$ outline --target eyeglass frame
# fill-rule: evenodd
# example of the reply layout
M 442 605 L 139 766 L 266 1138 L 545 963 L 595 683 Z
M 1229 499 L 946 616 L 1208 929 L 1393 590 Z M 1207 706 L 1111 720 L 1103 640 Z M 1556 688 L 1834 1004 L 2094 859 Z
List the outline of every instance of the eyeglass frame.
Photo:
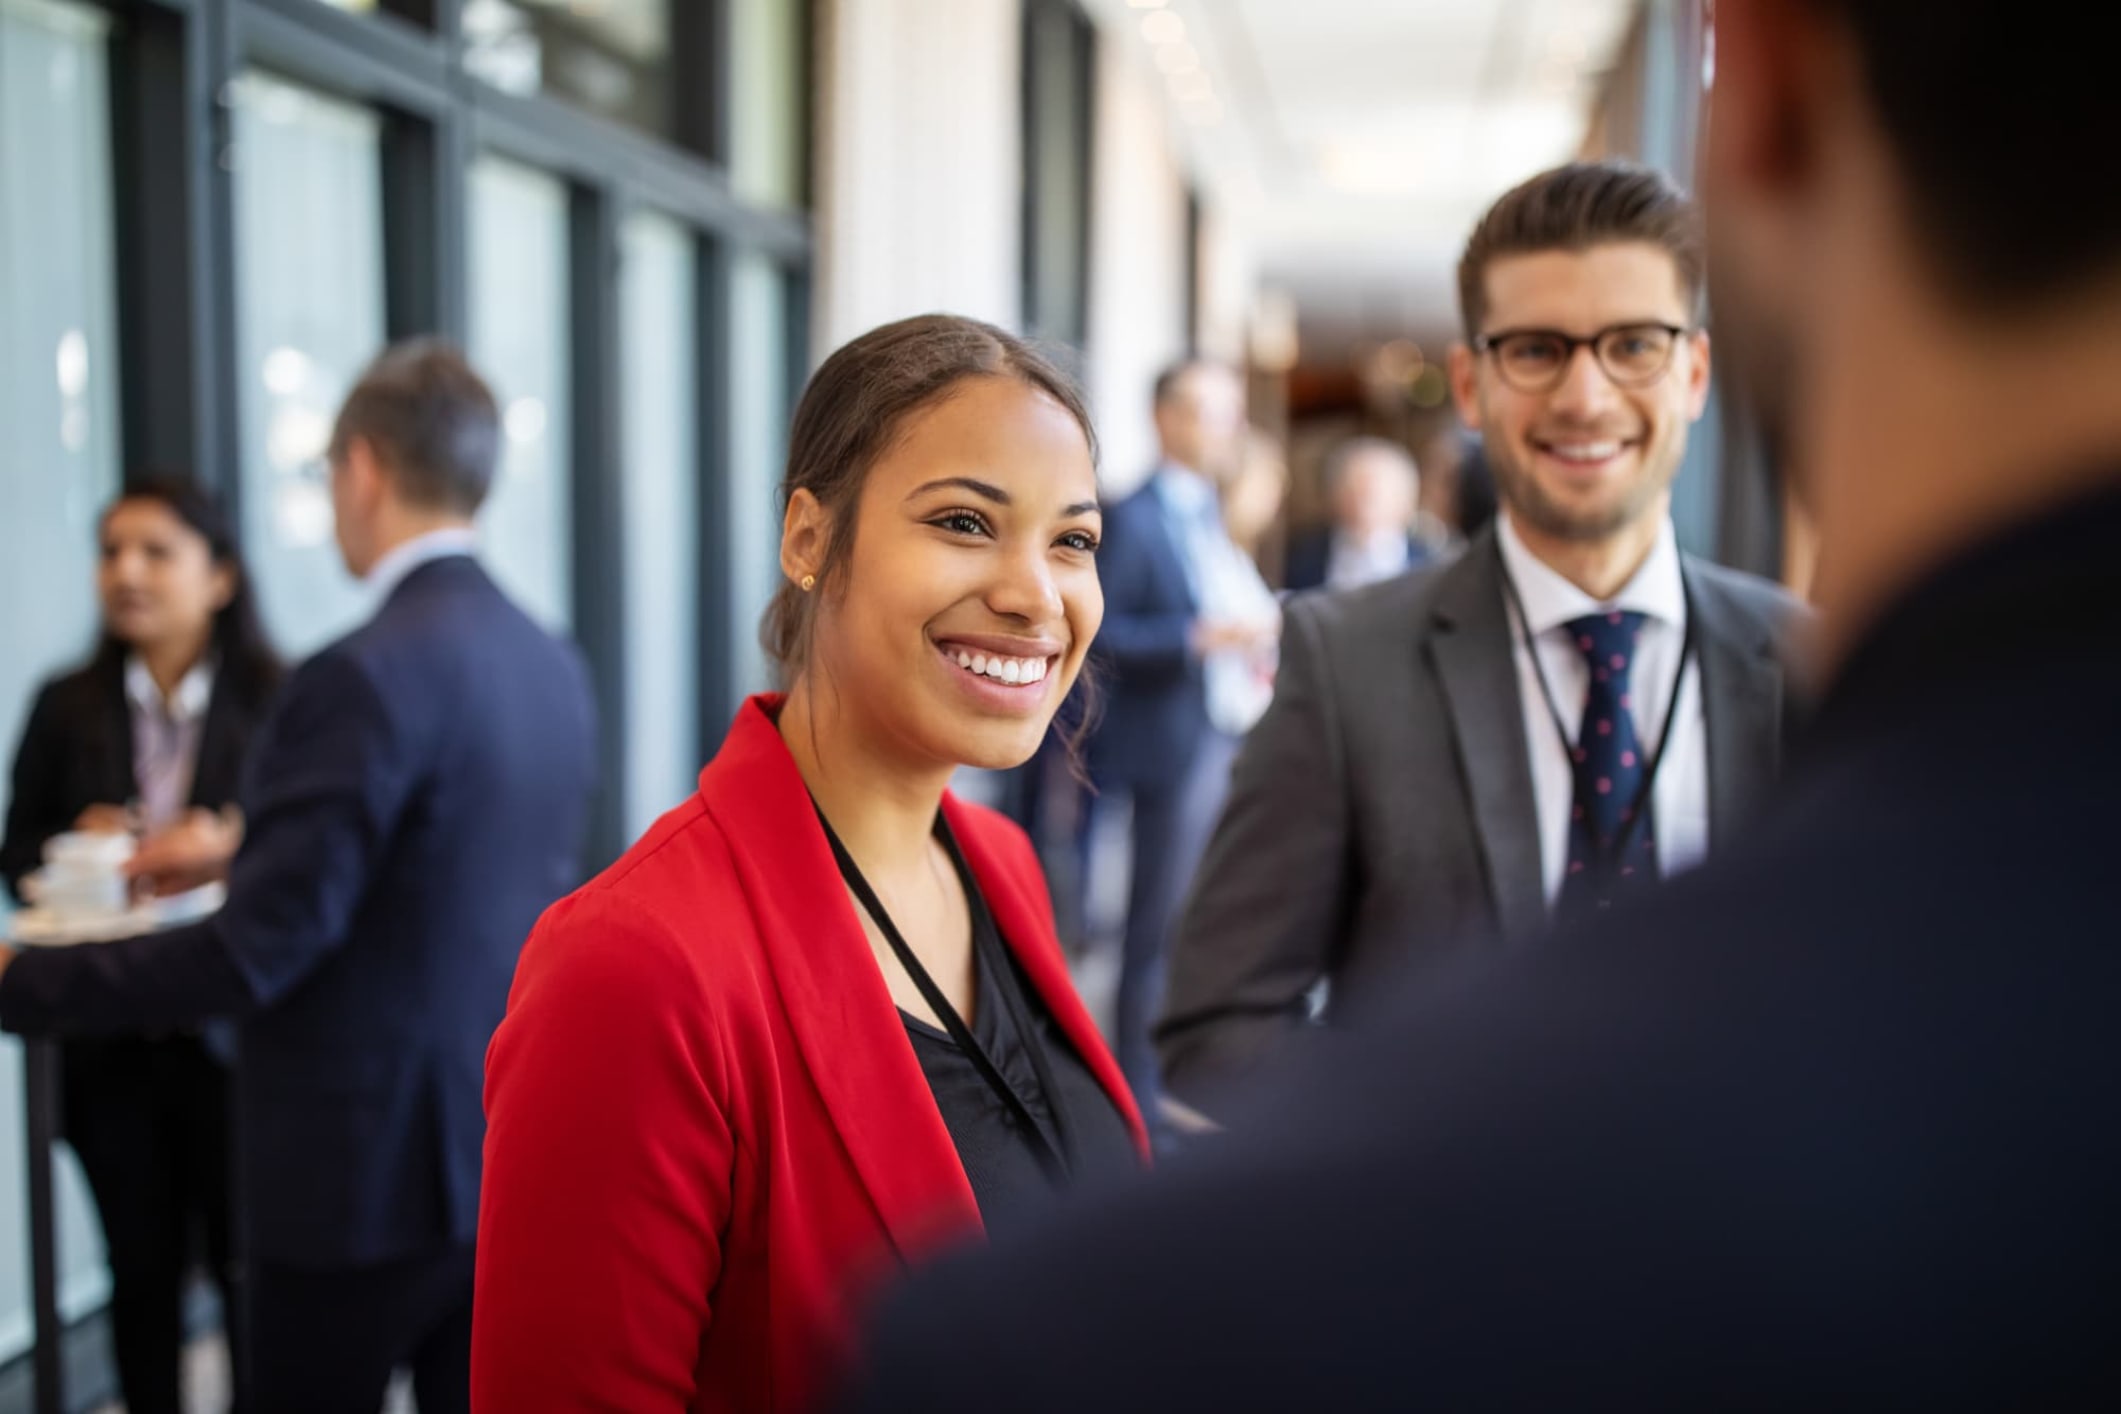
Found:
M 1551 382 L 1528 387 L 1513 381 L 1505 371 L 1502 358 L 1495 358 L 1496 373 L 1514 390 L 1525 393 L 1550 393 L 1565 381 L 1580 349 L 1589 349 L 1600 371 L 1617 387 L 1636 388 L 1652 387 L 1670 371 L 1674 353 L 1684 337 L 1697 331 L 1695 327 L 1654 320 L 1633 320 L 1606 326 L 1583 338 L 1550 328 L 1512 328 L 1474 338 L 1472 350 L 1484 356 L 1496 353 L 1503 340 L 1533 336 L 1559 341 L 1564 351 Z M 1656 371 L 1640 378 L 1628 378 L 1617 375 L 1597 347 L 1610 336 L 1627 332 L 1653 330 L 1667 334 L 1671 340 L 1664 360 Z

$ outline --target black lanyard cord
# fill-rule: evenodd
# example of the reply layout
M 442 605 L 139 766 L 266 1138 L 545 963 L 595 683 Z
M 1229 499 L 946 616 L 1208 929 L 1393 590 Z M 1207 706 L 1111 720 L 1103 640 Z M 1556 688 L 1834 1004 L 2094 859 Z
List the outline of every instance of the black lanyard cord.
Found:
M 1695 629 L 1697 617 L 1690 587 L 1682 571 L 1681 586 L 1685 617 L 1681 651 L 1657 743 L 1616 838 L 1601 838 L 1595 830 L 1586 830 L 1601 867 L 1624 855 L 1627 848 L 1647 818 L 1656 781 L 1673 734 L 1687 671 L 1697 656 Z M 1501 568 L 1503 584 L 1513 615 L 1513 622 L 1532 666 L 1547 713 L 1575 779 L 1575 754 L 1582 729 L 1573 739 L 1567 729 L 1539 654 L 1537 644 L 1513 577 L 1505 562 Z
M 821 810 L 818 815 L 843 879 L 872 919 L 932 1011 L 996 1097 L 1000 1099 L 1029 1136 L 1037 1159 L 1051 1181 L 1059 1182 L 1067 1176 L 1069 1166 L 1060 1148 L 1037 1120 L 1027 1102 L 982 1045 L 905 940 L 872 888 Z M 1010 1012 L 1058 1122 L 1058 1101 L 1050 1072 L 1026 1017 L 1011 989 L 997 977 L 995 989 Z M 1006 960 L 989 958 L 978 949 L 978 930 L 975 926 L 975 962 L 980 967 L 1006 966 Z

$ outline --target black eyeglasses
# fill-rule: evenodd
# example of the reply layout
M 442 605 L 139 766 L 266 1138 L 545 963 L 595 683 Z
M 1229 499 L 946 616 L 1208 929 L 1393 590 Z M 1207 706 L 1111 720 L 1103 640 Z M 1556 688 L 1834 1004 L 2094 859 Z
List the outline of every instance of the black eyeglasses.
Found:
M 1551 391 L 1563 382 L 1579 348 L 1590 348 L 1605 375 L 1618 386 L 1639 387 L 1655 383 L 1669 368 L 1677 341 L 1689 331 L 1684 327 L 1652 322 L 1611 326 L 1584 338 L 1542 329 L 1512 330 L 1481 336 L 1473 344 L 1478 353 L 1493 356 L 1498 371 L 1506 383 L 1520 392 L 1542 393 Z

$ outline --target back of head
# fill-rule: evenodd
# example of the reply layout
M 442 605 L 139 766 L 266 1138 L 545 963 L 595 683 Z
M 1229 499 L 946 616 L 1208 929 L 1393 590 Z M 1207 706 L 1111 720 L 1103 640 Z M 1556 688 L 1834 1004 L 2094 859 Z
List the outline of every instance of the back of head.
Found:
M 2121 103 L 2113 87 L 2109 46 L 2088 42 L 2071 27 L 2004 0 L 1802 0 L 1846 27 L 1854 38 L 1870 103 L 1903 172 L 1902 188 L 1937 276 L 1967 301 L 1990 306 L 2045 300 L 2121 267 L 2121 184 L 2110 179 L 2109 155 L 2121 138 Z
M 397 494 L 409 507 L 468 518 L 476 513 L 490 491 L 499 461 L 502 433 L 494 394 L 455 346 L 438 338 L 419 338 L 391 345 L 368 366 L 341 407 L 331 439 L 330 456 L 337 462 L 355 439 L 366 442 L 390 473 Z
M 813 588 L 832 589 L 843 574 L 852 538 L 853 512 L 868 474 L 915 413 L 947 397 L 969 378 L 1016 378 L 1053 398 L 1079 423 L 1095 457 L 1096 442 L 1089 413 L 1079 391 L 1057 363 L 1027 341 L 996 326 L 961 316 L 931 313 L 880 326 L 837 349 L 811 377 L 794 413 L 781 495 L 783 505 L 800 490 L 814 495 L 832 518 L 834 529 Z M 763 617 L 760 641 L 787 684 L 801 672 L 807 659 L 816 605 L 823 596 L 783 583 Z

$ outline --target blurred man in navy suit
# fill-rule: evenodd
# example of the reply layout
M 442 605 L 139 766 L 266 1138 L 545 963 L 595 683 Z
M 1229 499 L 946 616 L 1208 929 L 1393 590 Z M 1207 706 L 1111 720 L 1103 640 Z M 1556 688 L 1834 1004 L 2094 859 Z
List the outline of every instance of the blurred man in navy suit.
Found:
M 1104 714 L 1088 746 L 1095 784 L 1131 800 L 1133 861 L 1113 1047 L 1152 1129 L 1158 1125 L 1157 1063 L 1149 1032 L 1162 1000 L 1164 963 L 1173 924 L 1221 808 L 1236 747 L 1271 698 L 1270 656 L 1278 634 L 1279 611 L 1252 561 L 1232 543 L 1223 518 L 1217 479 L 1236 457 L 1246 427 L 1242 386 L 1231 369 L 1191 360 L 1166 369 L 1154 386 L 1154 412 L 1161 458 L 1140 489 L 1107 508 L 1098 561 L 1106 612 L 1093 652 L 1104 675 Z
M 2121 113 L 2102 46 L 2002 0 L 1718 0 L 1714 105 L 1704 164 L 1719 364 L 1750 390 L 1821 533 L 1824 698 L 1775 801 L 1747 834 L 1695 871 L 1548 939 L 1407 990 L 1354 1034 L 1326 1034 L 1303 1076 L 1221 1148 L 932 1279 L 886 1319 L 862 1410 L 1014 1410 L 2114 1407 L 2121 1396 L 2113 1333 L 2121 1322 L 2121 1029 L 2113 879 L 2121 747 L 2121 191 L 2095 156 L 2121 144 Z
M 394 1367 L 410 1367 L 422 1414 L 468 1409 L 468 1356 L 482 1142 L 483 1051 L 501 1016 L 520 944 L 543 907 L 575 882 L 594 764 L 592 704 L 580 660 L 509 601 L 477 563 L 471 522 L 495 475 L 501 435 L 493 396 L 456 351 L 425 340 L 386 350 L 349 395 L 330 441 L 330 484 L 340 551 L 381 604 L 371 620 L 300 667 L 258 737 L 241 792 L 248 832 L 229 870 L 227 906 L 205 923 L 125 942 L 0 956 L 0 1025 L 22 1034 L 99 1035 L 164 1031 L 228 1015 L 239 1019 L 236 1113 L 239 1220 L 248 1278 L 250 1370 L 238 1387 L 250 1411 L 376 1411 Z

